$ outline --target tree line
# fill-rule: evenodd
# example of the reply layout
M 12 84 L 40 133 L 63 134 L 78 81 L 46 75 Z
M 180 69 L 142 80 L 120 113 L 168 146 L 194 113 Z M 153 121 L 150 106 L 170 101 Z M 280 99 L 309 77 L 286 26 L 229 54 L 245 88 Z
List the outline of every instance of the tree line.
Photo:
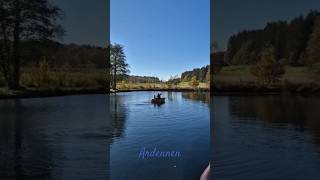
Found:
M 227 50 L 224 52 L 218 52 L 221 54 L 214 54 L 216 63 L 222 65 L 249 65 L 256 64 L 265 50 L 272 47 L 275 61 L 285 65 L 298 66 L 303 66 L 315 64 L 320 62 L 320 42 L 320 13 L 317 11 L 311 11 L 305 16 L 300 16 L 290 21 L 280 21 L 267 23 L 267 24 L 263 29 L 251 30 L 245 30 L 231 36 L 228 41 Z
M 210 66 L 208 65 L 200 68 L 194 68 L 194 69 L 190 71 L 186 71 L 181 74 L 181 81 L 187 82 L 192 80 L 192 78 L 196 79 L 197 81 L 204 82 L 209 82 L 210 80 Z
M 65 66 L 69 66 L 73 69 L 82 69 L 86 68 L 100 69 L 106 68 L 106 58 L 107 48 L 96 46 L 88 45 L 66 44 L 61 43 L 54 41 L 30 41 L 26 42 L 22 42 L 21 46 L 23 50 L 21 54 L 22 57 L 21 62 L 22 67 L 28 67 L 38 63 L 42 61 L 44 57 L 51 68 L 58 69 Z

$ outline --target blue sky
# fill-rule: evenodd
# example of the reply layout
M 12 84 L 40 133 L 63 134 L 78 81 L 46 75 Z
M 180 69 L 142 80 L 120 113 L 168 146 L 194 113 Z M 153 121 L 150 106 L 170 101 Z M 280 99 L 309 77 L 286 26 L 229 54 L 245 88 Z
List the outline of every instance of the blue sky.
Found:
M 210 36 L 210 0 L 111 0 L 110 38 L 112 43 L 118 43 L 124 45 L 127 61 L 130 65 L 131 75 L 137 75 L 156 76 L 166 81 L 172 75 L 180 75 L 183 71 L 190 70 L 194 68 L 201 67 L 209 64 Z
M 106 47 L 108 36 L 109 27 L 107 22 L 108 20 L 108 14 L 107 1 L 103 0 L 51 0 L 51 2 L 59 7 L 63 12 L 63 18 L 61 22 L 62 25 L 66 31 L 66 33 L 63 38 L 63 42 L 67 43 L 86 44 L 94 45 L 104 47 Z

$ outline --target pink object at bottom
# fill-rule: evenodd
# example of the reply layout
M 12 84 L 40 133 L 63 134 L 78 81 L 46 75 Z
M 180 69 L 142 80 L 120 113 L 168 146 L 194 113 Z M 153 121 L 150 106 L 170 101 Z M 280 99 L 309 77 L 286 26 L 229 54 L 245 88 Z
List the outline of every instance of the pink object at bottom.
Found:
M 207 168 L 205 170 L 201 176 L 200 180 L 210 180 L 210 163 Z

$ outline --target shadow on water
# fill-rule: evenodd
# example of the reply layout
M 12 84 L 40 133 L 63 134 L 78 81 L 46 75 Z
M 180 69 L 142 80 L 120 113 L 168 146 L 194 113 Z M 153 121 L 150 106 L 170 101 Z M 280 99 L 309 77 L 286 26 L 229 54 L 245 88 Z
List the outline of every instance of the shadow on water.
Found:
M 278 95 L 272 96 L 214 96 L 211 105 L 211 116 L 212 120 L 211 125 L 211 158 L 214 165 L 213 176 L 217 179 L 246 179 L 250 180 L 259 179 L 313 179 L 318 176 L 319 172 L 320 156 L 320 124 L 319 119 L 320 113 L 319 109 L 320 101 L 320 97 L 309 97 Z
M 52 150 L 49 144 L 43 139 L 47 138 L 43 132 L 41 132 L 41 124 L 29 120 L 25 120 L 26 114 L 25 109 L 30 113 L 36 113 L 35 109 L 29 108 L 20 100 L 14 100 L 12 101 L 6 101 L 9 107 L 1 107 L 0 137 L 0 153 L 1 151 L 0 160 L 0 177 L 5 177 L 17 179 L 33 178 L 50 179 L 53 165 L 52 156 Z
M 125 127 L 127 113 L 124 97 L 120 95 L 114 94 L 110 99 L 110 110 L 112 125 L 112 132 L 113 138 L 121 138 L 123 135 Z
M 110 179 L 110 146 L 114 139 L 122 137 L 123 135 L 126 117 L 126 112 L 121 97 L 117 98 L 111 98 L 107 95 L 86 95 L 84 96 L 71 96 L 52 98 L 44 98 L 13 100 L 0 101 L 0 179 L 11 179 L 15 180 L 26 179 L 56 180 L 83 179 Z
M 320 108 L 320 97 L 315 97 L 311 98 L 298 96 L 293 97 L 287 96 L 272 96 L 268 97 L 258 97 L 250 98 L 249 102 L 247 97 L 230 97 L 230 101 L 229 106 L 231 114 L 235 117 L 241 120 L 262 121 L 271 124 L 278 125 L 280 129 L 282 126 L 286 126 L 287 124 L 292 125 L 295 130 L 298 131 L 304 132 L 305 130 L 310 131 L 313 135 L 315 142 L 320 145 L 320 122 L 318 118 L 320 115 L 319 106 Z

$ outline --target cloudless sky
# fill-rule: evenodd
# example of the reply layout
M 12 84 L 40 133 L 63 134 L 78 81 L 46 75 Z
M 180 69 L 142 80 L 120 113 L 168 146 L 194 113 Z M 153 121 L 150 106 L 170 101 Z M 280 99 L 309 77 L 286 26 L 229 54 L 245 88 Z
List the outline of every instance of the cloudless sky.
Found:
M 227 41 L 231 35 L 243 30 L 248 29 L 253 29 L 264 28 L 267 22 L 282 20 L 290 20 L 301 15 L 307 14 L 311 9 L 315 10 L 316 9 L 320 10 L 320 0 L 212 0 L 212 8 L 211 14 L 212 16 L 211 21 L 212 33 L 211 40 L 217 42 L 221 49 L 219 50 L 224 50 L 226 47 Z
M 166 81 L 172 75 L 179 75 L 184 71 L 204 66 L 209 64 L 210 28 L 210 0 L 111 0 L 111 17 L 110 28 L 111 26 L 110 36 L 111 42 L 122 44 L 124 47 L 128 62 L 130 65 L 131 75 L 137 75 L 156 76 Z
M 108 20 L 109 13 L 107 0 L 50 0 L 53 4 L 58 6 L 63 12 L 63 17 L 61 23 L 65 30 L 66 30 L 66 34 L 63 38 L 63 42 L 67 43 L 86 44 L 95 45 L 103 47 L 106 47 L 107 41 L 109 36 L 108 32 L 110 28 L 107 22 Z

